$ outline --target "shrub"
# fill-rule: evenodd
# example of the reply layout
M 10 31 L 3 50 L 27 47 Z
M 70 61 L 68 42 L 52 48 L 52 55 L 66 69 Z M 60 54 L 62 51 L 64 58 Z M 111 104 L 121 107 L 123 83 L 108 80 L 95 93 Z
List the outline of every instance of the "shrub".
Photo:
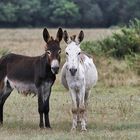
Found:
M 9 53 L 9 50 L 7 49 L 0 49 L 0 57 L 1 57 Z
M 101 44 L 100 46 L 97 42 L 87 41 L 88 42 L 83 42 L 81 46 L 82 50 L 83 50 L 90 54 L 98 54 L 98 56 L 101 52 Z
M 106 37 L 105 39 L 97 41 L 90 42 L 86 42 L 81 45 L 83 46 L 81 46 L 83 50 L 91 54 L 94 53 L 98 55 L 99 54 L 104 54 L 106 55 L 115 57 L 120 59 L 121 58 L 125 58 L 126 55 L 129 55 L 140 54 L 140 20 L 136 19 L 132 20 L 134 21 L 130 21 L 130 24 L 126 27 L 121 28 L 120 32 L 116 33 L 113 33 L 112 36 Z
M 125 61 L 126 61 L 130 69 L 136 72 L 138 76 L 139 75 L 140 77 L 140 55 L 134 54 L 134 57 L 130 56 L 131 55 L 126 55 L 125 57 Z

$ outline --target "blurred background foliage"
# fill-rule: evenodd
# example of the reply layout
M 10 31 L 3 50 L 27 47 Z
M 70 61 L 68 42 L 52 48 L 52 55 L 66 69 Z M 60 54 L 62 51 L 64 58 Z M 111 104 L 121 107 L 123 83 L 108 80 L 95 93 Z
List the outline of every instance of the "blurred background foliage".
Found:
M 135 18 L 140 18 L 140 1 L 138 0 L 83 0 L 1 0 L 0 3 L 0 27 L 37 27 L 41 26 L 54 27 L 60 26 L 67 27 L 88 27 L 86 28 L 93 27 L 108 27 L 118 25 L 126 24 L 131 19 Z
M 139 20 L 135 18 L 134 20 L 130 20 L 130 21 L 128 25 L 129 26 L 125 26 L 121 28 L 115 32 L 113 32 L 111 36 L 108 36 L 101 40 L 91 41 L 87 41 L 83 42 L 81 47 L 82 49 L 83 50 L 90 54 L 103 55 L 107 56 L 111 56 L 118 59 L 123 59 L 127 56 L 130 55 L 136 57 L 138 56 L 136 55 L 140 55 L 140 20 Z
M 113 32 L 111 36 L 108 36 L 103 39 L 99 40 L 91 41 L 86 41 L 81 44 L 81 46 L 82 50 L 92 55 L 97 56 L 100 58 L 102 57 L 110 59 L 111 57 L 116 59 L 119 60 L 120 63 L 122 59 L 123 60 L 124 60 L 128 67 L 131 71 L 136 72 L 139 77 L 140 75 L 140 20 L 136 19 L 132 20 L 131 19 L 128 25 L 121 28 L 115 32 Z

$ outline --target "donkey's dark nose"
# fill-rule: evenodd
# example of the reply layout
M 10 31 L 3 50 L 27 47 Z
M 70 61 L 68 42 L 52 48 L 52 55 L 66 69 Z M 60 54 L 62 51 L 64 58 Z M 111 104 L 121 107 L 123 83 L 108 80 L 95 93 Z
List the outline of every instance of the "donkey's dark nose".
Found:
M 76 76 L 75 75 L 77 71 L 78 70 L 74 68 L 70 68 L 72 69 L 69 69 L 72 76 Z
M 58 74 L 59 68 L 60 67 L 52 67 L 51 69 L 54 74 Z

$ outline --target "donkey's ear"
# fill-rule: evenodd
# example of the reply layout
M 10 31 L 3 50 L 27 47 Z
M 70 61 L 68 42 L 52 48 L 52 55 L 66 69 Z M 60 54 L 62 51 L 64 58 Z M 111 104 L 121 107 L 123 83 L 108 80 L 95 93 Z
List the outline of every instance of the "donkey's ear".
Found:
M 63 34 L 63 38 L 66 43 L 69 44 L 71 40 L 66 30 L 65 30 Z
M 80 32 L 77 39 L 78 39 L 78 42 L 81 43 L 84 38 L 84 33 L 85 32 L 81 31 Z
M 56 36 L 56 40 L 58 40 L 60 42 L 61 41 L 63 36 L 63 32 L 62 28 L 59 28 Z
M 45 28 L 44 27 L 43 33 L 43 37 L 45 42 L 47 43 L 50 37 L 48 30 Z

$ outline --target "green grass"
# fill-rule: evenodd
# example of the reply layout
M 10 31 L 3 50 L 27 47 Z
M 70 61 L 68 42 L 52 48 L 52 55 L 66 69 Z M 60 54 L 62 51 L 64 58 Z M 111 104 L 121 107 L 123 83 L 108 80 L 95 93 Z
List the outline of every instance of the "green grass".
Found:
M 88 113 L 88 132 L 80 132 L 80 129 L 77 130 L 77 132 L 70 132 L 71 126 L 71 110 L 70 112 L 71 104 L 71 100 L 70 96 L 67 91 L 66 92 L 62 86 L 58 84 L 54 86 L 50 101 L 51 104 L 50 117 L 51 124 L 53 129 L 51 130 L 45 129 L 43 130 L 38 127 L 39 118 L 37 110 L 37 97 L 32 98 L 31 96 L 27 97 L 20 95 L 16 92 L 13 92 L 6 102 L 4 112 L 4 125 L 0 129 L 0 136 L 3 140 L 8 139 L 14 140 L 16 139 L 21 140 L 19 139 L 30 140 L 37 140 L 41 139 L 46 140 L 46 139 L 55 140 L 61 140 L 59 139 L 67 140 L 76 139 L 74 140 L 89 139 L 94 139 L 99 140 L 103 139 L 107 140 L 116 139 L 116 140 L 121 139 L 127 140 L 128 139 L 140 139 L 140 95 L 140 87 L 128 87 L 106 88 L 99 85 L 92 89 L 89 100 Z
M 3 127 L 0 127 L 0 140 L 48 140 L 72 140 L 70 139 L 79 140 L 136 140 L 140 140 L 140 85 L 139 62 L 139 57 L 137 59 L 132 59 L 124 58 L 127 60 L 117 60 L 111 57 L 99 56 L 93 53 L 93 58 L 98 70 L 99 75 L 99 79 L 96 87 L 92 89 L 89 100 L 88 113 L 88 132 L 81 132 L 79 127 L 76 132 L 70 133 L 72 116 L 71 111 L 71 99 L 69 93 L 64 89 L 60 83 L 60 73 L 57 77 L 55 84 L 53 88 L 51 97 L 50 102 L 51 106 L 50 113 L 50 120 L 53 130 L 44 129 L 40 129 L 38 125 L 39 123 L 39 117 L 37 103 L 37 97 L 32 98 L 32 96 L 26 97 L 17 93 L 16 91 L 13 91 L 9 98 L 7 100 L 5 104 L 4 111 L 4 122 Z M 5 50 L 16 53 L 21 54 L 32 56 L 40 55 L 44 52 L 44 48 L 45 43 L 42 37 L 42 29 L 0 29 L 0 43 L 1 41 L 0 50 L 2 55 L 8 53 Z M 99 40 L 111 34 L 113 30 L 101 29 L 83 29 L 85 34 L 84 42 L 89 41 Z M 62 51 L 61 58 L 62 56 L 62 60 L 61 67 L 64 61 L 65 56 L 64 51 L 66 45 L 63 40 L 61 43 Z M 68 29 L 69 34 L 78 34 L 81 29 Z M 56 36 L 56 29 L 49 29 L 51 35 Z M 135 68 L 133 63 L 136 63 Z M 91 44 L 87 44 L 86 48 L 87 46 Z

